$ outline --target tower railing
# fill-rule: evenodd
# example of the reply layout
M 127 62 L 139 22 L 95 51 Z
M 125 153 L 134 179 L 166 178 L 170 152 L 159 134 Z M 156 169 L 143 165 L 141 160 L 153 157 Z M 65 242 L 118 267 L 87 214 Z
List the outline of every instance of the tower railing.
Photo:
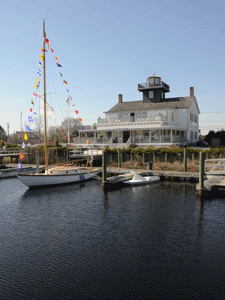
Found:
M 163 87 L 169 91 L 169 85 L 168 85 L 162 81 L 159 82 L 161 83 L 156 83 L 152 84 L 148 82 L 144 83 L 142 83 L 138 84 L 138 88 L 139 90 L 149 88 L 159 87 Z

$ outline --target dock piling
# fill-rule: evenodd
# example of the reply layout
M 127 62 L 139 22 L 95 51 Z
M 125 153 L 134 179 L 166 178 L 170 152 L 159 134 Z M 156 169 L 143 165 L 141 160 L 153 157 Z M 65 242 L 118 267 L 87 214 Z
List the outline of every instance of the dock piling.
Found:
M 104 150 L 102 153 L 102 187 L 105 187 L 106 185 L 106 171 L 107 173 L 106 169 L 107 167 L 106 158 L 106 153 Z
M 184 151 L 184 172 L 187 172 L 187 149 L 185 146 Z
M 200 159 L 199 174 L 199 195 L 202 195 L 202 193 L 204 189 L 204 170 L 205 154 L 202 152 L 200 152 Z
M 121 151 L 122 150 L 118 149 L 118 168 L 121 168 Z
M 39 152 L 37 149 L 35 153 L 36 155 L 36 173 L 39 173 Z

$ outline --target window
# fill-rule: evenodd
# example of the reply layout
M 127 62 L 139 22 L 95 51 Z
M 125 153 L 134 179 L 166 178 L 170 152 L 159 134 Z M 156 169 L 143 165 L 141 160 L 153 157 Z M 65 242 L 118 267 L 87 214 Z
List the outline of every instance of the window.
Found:
M 136 116 L 138 119 L 147 118 L 147 112 L 146 111 L 144 112 L 138 112 L 137 111 Z
M 197 140 L 197 132 L 195 132 L 195 140 Z
M 149 99 L 153 99 L 154 97 L 154 91 L 149 91 Z
M 174 113 L 172 111 L 172 121 L 174 121 Z
M 192 142 L 193 138 L 193 132 L 191 130 L 190 135 L 190 139 Z
M 198 123 L 198 120 L 197 115 L 194 115 L 194 122 L 197 123 Z
M 160 78 L 155 78 L 155 84 L 158 85 L 160 84 Z
M 125 121 L 128 117 L 128 113 L 120 113 L 119 116 L 119 120 L 121 121 Z
M 193 122 L 193 113 L 190 113 L 190 121 Z

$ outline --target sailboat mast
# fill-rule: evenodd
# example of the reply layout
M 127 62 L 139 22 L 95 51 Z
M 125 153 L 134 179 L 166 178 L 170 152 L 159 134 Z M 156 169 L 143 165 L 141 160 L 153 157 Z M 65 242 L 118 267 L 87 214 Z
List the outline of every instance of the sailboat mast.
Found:
M 46 37 L 45 26 L 45 20 L 43 20 L 43 86 L 44 104 L 44 142 L 45 160 L 45 172 L 49 171 L 48 170 L 48 156 L 47 139 L 47 122 L 46 105 L 46 77 L 45 60 L 45 41 Z

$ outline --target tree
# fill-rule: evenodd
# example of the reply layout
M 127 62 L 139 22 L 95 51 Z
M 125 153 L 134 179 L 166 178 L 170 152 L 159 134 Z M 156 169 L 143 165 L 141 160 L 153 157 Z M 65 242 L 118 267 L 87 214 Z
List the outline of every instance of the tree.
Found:
M 215 132 L 213 131 L 209 131 L 209 132 L 205 137 L 204 141 L 208 143 L 210 145 L 212 145 L 212 139 L 219 139 L 220 143 L 221 146 L 225 146 L 225 131 L 223 130 Z
M 6 133 L 2 126 L 0 124 L 0 140 L 7 141 L 7 138 Z

